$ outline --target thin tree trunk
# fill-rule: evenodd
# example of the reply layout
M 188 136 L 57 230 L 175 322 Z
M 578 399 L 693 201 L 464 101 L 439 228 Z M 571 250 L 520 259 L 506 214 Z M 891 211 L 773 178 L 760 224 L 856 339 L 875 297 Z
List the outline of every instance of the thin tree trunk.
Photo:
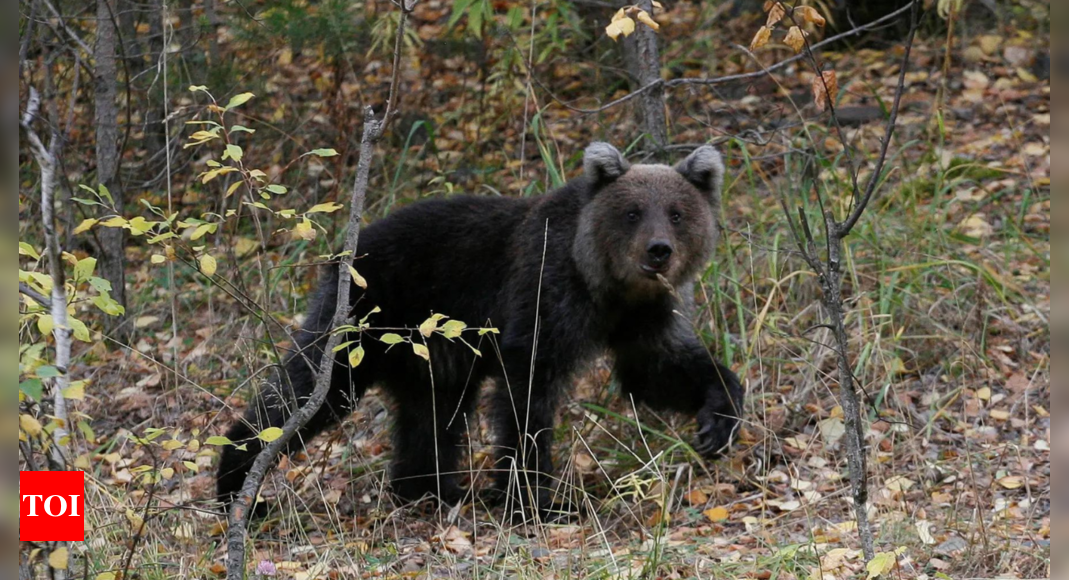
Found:
M 220 47 L 218 39 L 218 30 L 221 23 L 216 10 L 215 4 L 215 0 L 203 0 L 205 16 L 208 22 L 208 30 L 207 34 L 209 43 L 209 49 L 210 63 L 212 67 L 219 66 L 221 60 Z
M 66 290 L 61 248 L 55 226 L 55 200 L 54 195 L 57 178 L 59 149 L 61 140 L 58 134 L 56 121 L 53 119 L 53 129 L 49 144 L 45 145 L 32 127 L 40 108 L 40 95 L 31 88 L 27 112 L 21 121 L 31 146 L 31 150 L 40 170 L 42 221 L 45 235 L 49 272 L 53 286 L 51 294 L 50 310 L 53 321 L 53 335 L 55 342 L 55 367 L 59 374 L 50 382 L 48 395 L 53 405 L 52 414 L 55 419 L 56 427 L 50 435 L 49 463 L 51 470 L 64 470 L 68 468 L 68 415 L 64 393 L 69 386 L 69 374 L 71 351 L 71 333 L 67 315 L 68 300 Z M 66 569 L 51 569 L 55 580 L 64 580 L 67 576 Z M 55 542 L 50 547 L 50 552 L 67 548 L 68 542 Z
M 114 209 L 121 214 L 124 210 L 123 193 L 117 176 L 119 164 L 118 98 L 118 71 L 116 54 L 117 36 L 114 7 L 109 0 L 97 0 L 97 33 L 95 49 L 95 107 L 97 182 L 108 189 L 114 201 Z M 101 276 L 112 284 L 112 297 L 125 308 L 127 304 L 125 289 L 125 230 L 118 228 L 103 228 L 98 233 L 101 245 L 100 266 Z M 125 315 L 109 319 L 109 332 L 124 328 Z
M 661 80 L 660 69 L 661 65 L 657 40 L 657 34 L 651 27 L 639 22 L 634 31 L 624 42 L 625 56 L 627 60 L 627 67 L 636 82 L 636 90 Z M 644 92 L 639 99 L 644 131 L 657 158 L 663 157 L 668 141 L 667 122 L 665 110 L 663 86 L 656 86 Z M 652 16 L 654 9 L 650 0 L 643 0 L 634 4 Z

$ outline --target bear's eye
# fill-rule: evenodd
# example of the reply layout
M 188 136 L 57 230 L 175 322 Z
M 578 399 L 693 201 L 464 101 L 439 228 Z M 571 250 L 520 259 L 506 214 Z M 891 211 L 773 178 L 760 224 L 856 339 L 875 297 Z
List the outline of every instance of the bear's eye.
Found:
M 682 219 L 681 213 L 677 211 L 670 212 L 670 219 L 671 223 L 676 224 L 681 223 Z
M 629 223 L 636 223 L 640 220 L 641 216 L 640 212 L 636 210 L 632 210 L 627 213 L 626 217 Z

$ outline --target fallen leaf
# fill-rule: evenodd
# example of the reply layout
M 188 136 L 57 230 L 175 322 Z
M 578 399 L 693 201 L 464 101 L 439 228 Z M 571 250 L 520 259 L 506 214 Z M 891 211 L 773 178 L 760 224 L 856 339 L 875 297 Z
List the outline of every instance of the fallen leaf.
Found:
M 67 548 L 63 547 L 51 552 L 48 558 L 48 563 L 51 568 L 57 570 L 67 570 L 69 565 L 69 553 Z
M 716 523 L 726 521 L 729 517 L 729 513 L 727 509 L 723 507 L 714 507 L 703 512 L 703 515 L 710 521 Z

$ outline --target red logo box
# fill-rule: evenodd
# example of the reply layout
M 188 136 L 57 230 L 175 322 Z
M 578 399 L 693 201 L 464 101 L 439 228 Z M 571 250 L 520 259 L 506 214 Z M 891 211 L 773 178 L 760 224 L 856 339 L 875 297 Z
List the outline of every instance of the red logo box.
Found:
M 84 491 L 84 472 L 78 471 L 70 472 L 21 471 L 19 495 L 20 501 L 20 541 L 84 541 L 84 516 L 85 512 Z

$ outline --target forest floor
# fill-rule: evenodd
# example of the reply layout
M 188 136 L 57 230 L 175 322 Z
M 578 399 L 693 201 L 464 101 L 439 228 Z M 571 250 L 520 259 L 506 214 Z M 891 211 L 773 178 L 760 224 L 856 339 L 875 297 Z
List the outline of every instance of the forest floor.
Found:
M 793 67 L 774 78 L 733 87 L 684 89 L 669 95 L 675 143 L 720 141 L 730 161 L 722 243 L 701 282 L 699 330 L 747 384 L 744 426 L 726 459 L 704 464 L 690 452 L 691 422 L 629 406 L 614 395 L 609 361 L 599 361 L 582 377 L 561 412 L 556 438 L 561 496 L 584 504 L 586 515 L 563 525 L 513 526 L 478 499 L 456 507 L 398 506 L 386 490 L 391 403 L 371 392 L 350 418 L 273 471 L 262 493 L 272 511 L 251 529 L 250 577 L 315 578 L 849 578 L 867 575 L 853 522 L 830 335 L 822 326 L 819 287 L 794 249 L 777 197 L 784 194 L 811 208 L 816 199 L 797 191 L 799 134 L 833 160 L 842 148 L 808 95 L 812 73 Z M 951 54 L 938 36 L 919 40 L 886 180 L 847 248 L 847 322 L 855 371 L 866 398 L 872 518 L 889 578 L 1050 577 L 1050 82 L 1036 76 L 1028 34 L 1020 31 L 959 39 Z M 95 573 L 115 573 L 132 550 L 131 565 L 141 578 L 214 577 L 222 574 L 224 521 L 211 504 L 218 448 L 212 441 L 243 409 L 271 355 L 260 326 L 233 298 L 180 268 L 175 337 L 167 278 L 145 245 L 128 248 L 133 337 L 125 347 L 106 341 L 77 346 L 74 373 L 93 382 L 82 405 L 92 522 L 85 547 Z M 375 164 L 369 221 L 417 198 L 467 191 L 528 195 L 577 169 L 577 154 L 591 138 L 618 141 L 636 133 L 636 114 L 625 108 L 596 115 L 574 111 L 519 79 L 494 82 L 479 65 L 427 49 L 404 72 L 403 114 Z M 358 109 L 354 103 L 384 84 L 390 67 L 367 64 L 341 78 L 315 52 L 267 51 L 247 64 L 256 98 L 247 114 L 261 128 L 277 124 L 280 144 L 247 148 L 247 156 L 278 173 L 292 134 L 300 145 L 335 146 L 343 155 L 289 178 L 301 189 L 301 205 L 345 199 Z M 261 298 L 261 264 L 271 266 L 269 308 L 283 324 L 299 322 L 300 304 L 317 276 L 311 265 L 330 250 L 330 235 L 314 241 L 236 231 L 211 242 L 234 249 L 224 267 Z M 855 115 L 843 129 L 866 175 L 884 132 L 883 111 L 895 88 L 901 49 L 889 42 L 884 48 L 824 53 L 839 75 L 843 115 Z M 558 97 L 580 106 L 585 65 L 564 61 L 537 69 Z M 687 9 L 680 6 L 663 21 L 672 74 L 688 75 Z M 204 161 L 192 155 L 176 182 L 180 211 L 193 213 L 215 194 L 195 181 Z M 486 488 L 490 434 L 485 420 L 471 425 L 468 480 L 475 489 Z M 835 212 L 844 208 L 850 196 L 833 193 L 845 177 L 839 162 L 819 170 Z M 441 33 L 441 15 L 417 13 L 413 30 L 426 47 Z M 721 73 L 754 69 L 724 45 Z M 198 101 L 182 96 L 182 114 L 195 115 Z M 165 194 L 153 188 L 144 199 L 160 204 Z

